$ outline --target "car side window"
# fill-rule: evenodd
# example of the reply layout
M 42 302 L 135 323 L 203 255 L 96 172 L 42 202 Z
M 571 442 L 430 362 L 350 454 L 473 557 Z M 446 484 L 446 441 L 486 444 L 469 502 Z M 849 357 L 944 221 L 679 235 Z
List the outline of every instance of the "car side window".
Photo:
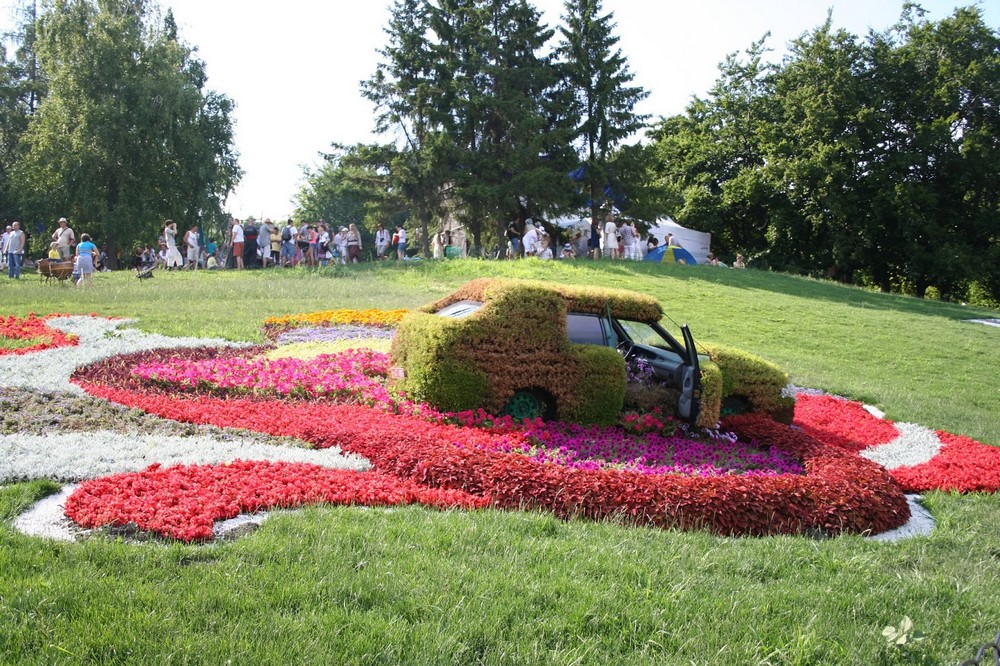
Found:
M 595 315 L 583 314 L 567 314 L 567 333 L 570 341 L 579 344 L 590 344 L 603 346 L 607 346 L 607 340 L 602 325 L 601 318 Z

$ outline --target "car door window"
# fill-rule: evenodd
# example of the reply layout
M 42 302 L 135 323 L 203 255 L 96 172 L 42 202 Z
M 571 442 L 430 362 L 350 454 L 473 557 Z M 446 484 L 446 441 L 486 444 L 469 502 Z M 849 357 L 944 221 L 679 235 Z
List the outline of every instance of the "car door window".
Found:
M 595 315 L 579 314 L 569 314 L 567 317 L 567 333 L 571 342 L 579 344 L 590 344 L 604 346 L 608 344 L 602 324 L 601 318 Z

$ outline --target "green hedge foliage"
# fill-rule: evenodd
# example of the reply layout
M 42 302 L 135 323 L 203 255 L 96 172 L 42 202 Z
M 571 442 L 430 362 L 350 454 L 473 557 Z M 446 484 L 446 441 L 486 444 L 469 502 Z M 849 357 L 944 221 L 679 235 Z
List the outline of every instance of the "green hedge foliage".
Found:
M 482 300 L 485 306 L 472 316 L 456 319 L 416 312 L 403 318 L 393 342 L 391 354 L 393 364 L 405 368 L 406 376 L 395 385 L 414 400 L 424 401 L 446 410 L 458 411 L 482 407 L 493 413 L 500 413 L 517 390 L 540 391 L 555 400 L 558 418 L 585 423 L 614 423 L 621 409 L 624 395 L 625 368 L 623 359 L 613 349 L 570 344 L 565 330 L 567 299 L 546 284 L 523 281 L 476 280 L 474 290 L 467 285 L 449 299 L 434 306 L 433 310 L 459 300 Z
M 788 384 L 788 374 L 775 364 L 743 350 L 710 343 L 706 343 L 701 345 L 706 349 L 721 372 L 721 400 L 731 397 L 743 398 L 749 403 L 750 411 L 767 413 L 777 420 L 787 423 L 791 423 L 794 407 L 794 399 L 781 396 L 782 389 Z

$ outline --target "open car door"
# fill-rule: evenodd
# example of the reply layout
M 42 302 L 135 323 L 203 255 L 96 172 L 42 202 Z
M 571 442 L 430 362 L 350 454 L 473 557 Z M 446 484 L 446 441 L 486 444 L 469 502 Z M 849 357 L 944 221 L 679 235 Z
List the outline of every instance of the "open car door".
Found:
M 697 420 L 701 406 L 701 389 L 699 361 L 693 338 L 688 326 L 686 324 L 681 326 L 684 344 L 687 355 L 686 361 L 681 369 L 681 390 L 678 402 L 678 415 L 687 421 L 693 423 Z

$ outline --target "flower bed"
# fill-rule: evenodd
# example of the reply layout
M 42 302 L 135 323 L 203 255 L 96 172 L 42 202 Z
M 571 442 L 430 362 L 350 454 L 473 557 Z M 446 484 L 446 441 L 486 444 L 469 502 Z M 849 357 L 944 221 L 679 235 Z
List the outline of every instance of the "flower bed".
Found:
M 184 541 L 211 539 L 215 521 L 272 508 L 293 508 L 311 504 L 385 506 L 417 503 L 440 508 L 478 508 L 486 505 L 484 500 L 459 491 L 435 489 L 385 474 L 337 470 L 301 463 L 235 461 L 224 465 L 178 466 L 163 468 L 156 464 L 141 472 L 118 474 L 84 482 L 66 501 L 65 514 L 84 528 L 134 524 L 140 529 Z
M 925 436 L 937 437 L 940 445 L 928 460 L 905 460 L 890 467 L 890 473 L 906 492 L 921 492 L 935 490 L 966 492 L 1000 492 L 1000 448 L 983 444 L 967 437 L 918 428 L 926 432 Z M 869 414 L 859 403 L 830 396 L 800 395 L 797 400 L 794 423 L 815 438 L 833 446 L 865 455 L 885 444 L 903 448 L 907 443 L 901 433 L 907 429 Z
M 31 344 L 17 345 L 9 347 L 0 346 L 0 355 L 7 355 L 11 354 L 22 355 L 52 348 L 71 346 L 77 344 L 77 337 L 52 328 L 47 325 L 47 320 L 60 315 L 50 315 L 43 317 L 36 317 L 33 313 L 23 318 L 14 316 L 0 317 L 0 338 L 17 341 L 24 341 Z
M 275 339 L 284 332 L 305 327 L 320 327 L 342 325 L 358 325 L 379 328 L 394 328 L 408 311 L 403 309 L 386 311 L 374 309 L 365 310 L 337 309 L 326 311 L 296 314 L 269 318 L 265 320 L 263 330 L 265 335 L 271 339 Z
M 495 432 L 480 428 L 433 422 L 418 414 L 393 414 L 381 409 L 355 405 L 311 404 L 308 410 L 289 409 L 290 403 L 260 397 L 224 398 L 201 395 L 186 396 L 148 387 L 128 369 L 142 362 L 141 355 L 97 364 L 77 374 L 75 381 L 89 393 L 180 421 L 221 425 L 243 423 L 270 434 L 300 437 L 318 447 L 336 446 L 366 456 L 378 471 L 430 487 L 469 493 L 493 505 L 506 508 L 534 507 L 553 511 L 556 515 L 622 519 L 640 525 L 708 529 L 725 534 L 797 533 L 815 528 L 829 533 L 883 531 L 904 523 L 909 515 L 904 496 L 880 466 L 821 443 L 803 433 L 761 417 L 734 417 L 724 424 L 744 441 L 758 441 L 801 462 L 806 474 L 700 476 L 673 474 L 647 474 L 621 469 L 587 469 L 544 462 L 511 452 L 525 443 L 525 434 L 502 427 Z

